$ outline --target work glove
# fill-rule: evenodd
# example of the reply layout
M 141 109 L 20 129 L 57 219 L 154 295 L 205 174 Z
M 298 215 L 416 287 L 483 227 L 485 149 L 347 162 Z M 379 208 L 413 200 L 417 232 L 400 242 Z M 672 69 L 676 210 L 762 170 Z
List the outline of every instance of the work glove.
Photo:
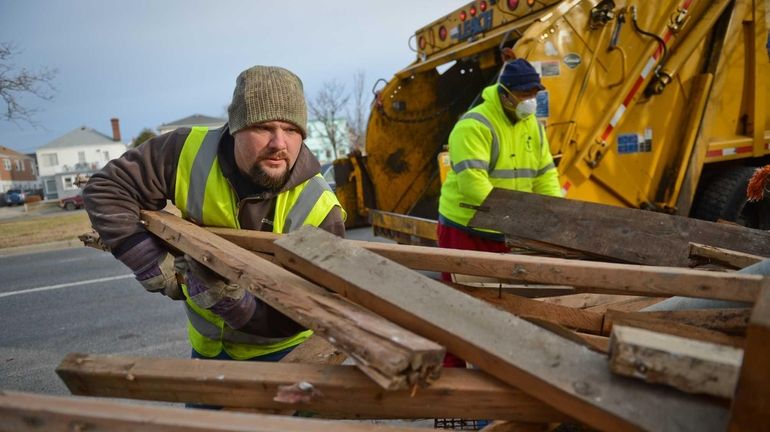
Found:
M 303 327 L 255 297 L 252 293 L 236 284 L 230 283 L 217 274 L 186 255 L 188 270 L 186 281 L 190 300 L 200 307 L 209 310 L 222 318 L 230 328 L 237 329 L 247 333 L 265 337 L 287 337 L 302 331 Z
M 252 294 L 237 284 L 232 284 L 217 274 L 198 262 L 188 255 L 185 256 L 188 268 L 186 280 L 190 300 L 201 308 L 209 310 L 222 318 L 231 328 L 236 329 L 243 327 L 253 314 L 256 308 L 256 300 Z
M 177 274 L 186 274 L 186 262 L 182 256 L 176 258 L 165 249 L 161 242 L 152 236 L 150 235 L 117 258 L 132 270 L 137 281 L 149 292 L 160 293 L 174 300 L 184 300 L 184 295 L 177 278 Z

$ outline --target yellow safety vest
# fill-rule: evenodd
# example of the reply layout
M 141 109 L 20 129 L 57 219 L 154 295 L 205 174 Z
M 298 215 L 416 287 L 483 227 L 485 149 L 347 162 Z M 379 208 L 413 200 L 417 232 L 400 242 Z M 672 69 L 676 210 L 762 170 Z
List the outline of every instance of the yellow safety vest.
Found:
M 218 147 L 223 128 L 210 130 L 206 127 L 193 127 L 184 144 L 180 157 L 176 174 L 175 204 L 181 211 L 183 217 L 199 225 L 234 228 L 240 228 L 237 215 L 238 199 L 218 164 Z M 186 286 L 182 286 L 187 300 L 185 304 L 188 321 L 188 337 L 194 350 L 206 357 L 216 357 L 223 350 L 234 359 L 243 360 L 276 352 L 300 344 L 313 334 L 309 329 L 287 338 L 266 338 L 238 331 L 229 327 L 222 318 L 208 310 L 201 308 L 191 301 Z M 317 175 L 293 188 L 279 194 L 276 198 L 273 232 L 286 233 L 305 225 L 319 226 L 334 206 L 339 206 L 344 218 L 345 213 L 335 195 L 321 175 Z
M 439 215 L 459 225 L 467 227 L 476 211 L 472 206 L 480 206 L 493 187 L 556 196 L 561 196 L 557 173 L 546 136 L 533 114 L 513 124 L 505 116 L 497 91 L 497 85 L 486 87 L 482 93 L 484 102 L 464 115 L 452 130 L 449 139 L 449 150 L 451 169 L 442 185 L 439 203 Z M 460 206 L 465 203 L 471 206 Z

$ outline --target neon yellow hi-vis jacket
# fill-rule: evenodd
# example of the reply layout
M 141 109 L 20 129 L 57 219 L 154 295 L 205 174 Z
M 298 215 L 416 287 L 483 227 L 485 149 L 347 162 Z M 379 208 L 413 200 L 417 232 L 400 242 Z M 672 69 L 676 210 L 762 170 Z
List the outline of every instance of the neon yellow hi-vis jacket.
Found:
M 237 213 L 238 201 L 218 162 L 218 151 L 221 129 L 210 130 L 205 127 L 194 127 L 185 141 L 176 174 L 175 204 L 181 209 L 184 218 L 204 226 L 239 228 Z M 187 287 L 182 285 L 186 300 L 185 307 L 188 319 L 188 337 L 195 351 L 206 357 L 216 357 L 223 350 L 231 357 L 238 360 L 245 360 L 283 350 L 301 343 L 312 335 L 312 331 L 306 330 L 289 337 L 270 338 L 243 332 L 229 327 L 223 319 L 192 301 L 187 291 Z M 344 219 L 345 213 L 333 192 L 320 174 L 315 176 L 277 196 L 273 229 L 277 233 L 286 233 L 306 225 L 319 226 L 334 207 L 340 207 Z
M 453 223 L 467 227 L 476 210 L 459 206 L 461 202 L 479 207 L 493 187 L 561 197 L 561 192 L 558 177 L 545 133 L 533 114 L 515 123 L 511 123 L 504 113 L 496 84 L 483 89 L 482 95 L 484 102 L 464 115 L 454 127 L 449 137 L 449 154 L 452 168 L 442 186 L 439 204 L 439 214 Z

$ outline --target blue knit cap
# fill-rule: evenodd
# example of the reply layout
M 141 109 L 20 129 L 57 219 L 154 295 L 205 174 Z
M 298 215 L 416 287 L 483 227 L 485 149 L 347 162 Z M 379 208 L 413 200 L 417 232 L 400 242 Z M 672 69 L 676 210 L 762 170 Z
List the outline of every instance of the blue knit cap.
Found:
M 541 90 L 546 90 L 540 80 L 540 76 L 532 65 L 527 60 L 519 58 L 506 63 L 500 75 L 498 82 L 511 91 L 529 91 L 534 89 Z

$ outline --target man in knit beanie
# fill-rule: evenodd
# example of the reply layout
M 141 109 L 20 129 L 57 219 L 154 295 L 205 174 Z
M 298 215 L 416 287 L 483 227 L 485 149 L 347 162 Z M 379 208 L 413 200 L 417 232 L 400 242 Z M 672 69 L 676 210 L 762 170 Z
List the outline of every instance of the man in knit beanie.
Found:
M 227 124 L 217 130 L 204 127 L 181 128 L 152 139 L 129 151 L 92 176 L 82 195 L 93 226 L 115 257 L 131 269 L 140 285 L 150 292 L 159 293 L 176 300 L 184 300 L 184 308 L 189 320 L 188 333 L 194 358 L 276 361 L 310 336 L 311 332 L 253 296 L 251 292 L 226 280 L 189 257 L 171 255 L 163 242 L 147 232 L 140 220 L 140 210 L 161 210 L 170 199 L 181 211 L 184 218 L 203 226 L 214 226 L 287 233 L 308 223 L 344 237 L 344 212 L 332 190 L 319 173 L 321 165 L 303 143 L 307 133 L 307 111 L 302 82 L 295 74 L 281 67 L 255 65 L 237 76 Z

